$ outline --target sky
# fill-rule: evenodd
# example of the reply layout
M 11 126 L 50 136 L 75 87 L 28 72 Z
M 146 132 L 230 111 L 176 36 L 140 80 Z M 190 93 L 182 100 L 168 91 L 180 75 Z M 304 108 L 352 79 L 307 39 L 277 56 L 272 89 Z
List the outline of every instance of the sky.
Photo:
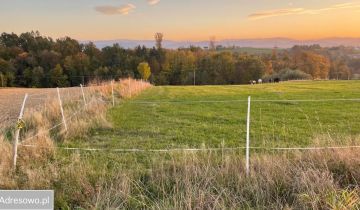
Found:
M 0 0 L 0 32 L 10 32 L 19 33 L 38 30 L 42 35 L 58 38 L 68 36 L 80 40 L 110 40 L 119 39 L 146 40 L 153 39 L 155 32 L 162 32 L 166 40 L 189 40 L 193 41 L 208 40 L 212 35 L 219 39 L 238 39 L 283 37 L 297 39 L 314 39 L 334 37 L 360 37 L 360 0 L 296 0 L 291 1 L 283 0 Z

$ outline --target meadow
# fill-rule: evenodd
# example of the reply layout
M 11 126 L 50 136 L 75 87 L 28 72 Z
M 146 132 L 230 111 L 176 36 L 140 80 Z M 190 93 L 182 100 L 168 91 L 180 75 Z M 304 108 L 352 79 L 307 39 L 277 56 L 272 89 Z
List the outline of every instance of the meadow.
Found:
M 153 87 L 134 99 L 124 101 L 118 106 L 108 111 L 108 117 L 114 127 L 110 129 L 103 129 L 95 130 L 91 139 L 72 146 L 94 146 L 102 148 L 141 149 L 201 148 L 240 147 L 245 146 L 246 128 L 247 100 L 248 96 L 252 96 L 251 113 L 251 146 L 258 147 L 296 147 L 313 145 L 317 143 L 333 145 L 339 143 L 338 139 L 359 135 L 360 118 L 359 106 L 360 100 L 360 81 L 345 81 L 339 82 L 325 81 L 317 82 L 286 82 L 279 84 L 268 84 L 249 86 L 187 86 L 183 87 L 167 86 Z M 325 138 L 334 142 L 313 142 Z
M 55 207 L 63 209 L 263 209 L 358 209 L 360 204 L 360 189 L 358 185 L 360 178 L 360 160 L 357 148 L 313 150 L 266 150 L 273 147 L 300 147 L 351 146 L 360 145 L 359 129 L 360 81 L 302 81 L 276 84 L 229 86 L 162 86 L 147 88 L 135 94 L 135 90 L 120 91 L 121 99 L 117 99 L 115 107 L 96 103 L 78 117 L 72 119 L 68 133 L 42 135 L 30 142 L 34 147 L 20 147 L 18 165 L 15 171 L 7 170 L 10 146 L 6 139 L 0 139 L 0 179 L 0 187 L 4 189 L 55 189 Z M 245 145 L 247 101 L 248 96 L 252 97 L 251 110 L 251 147 L 261 147 L 251 149 L 250 175 L 245 175 L 244 150 Z M 40 129 L 35 122 L 39 121 L 39 116 L 27 119 L 30 126 Z M 202 149 L 202 151 L 184 151 L 189 148 Z M 125 82 L 116 87 L 117 91 L 124 87 Z

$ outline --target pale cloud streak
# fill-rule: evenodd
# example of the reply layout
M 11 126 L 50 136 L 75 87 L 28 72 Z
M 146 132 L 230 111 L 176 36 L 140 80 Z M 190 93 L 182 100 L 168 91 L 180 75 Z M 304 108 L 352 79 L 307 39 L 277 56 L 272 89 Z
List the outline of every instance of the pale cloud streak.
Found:
M 348 3 L 338 4 L 323 8 L 315 9 L 295 8 L 288 8 L 272 10 L 262 11 L 253 13 L 248 16 L 248 18 L 253 20 L 262 19 L 280 16 L 296 15 L 309 14 L 321 14 L 322 12 L 335 10 L 346 9 L 356 9 L 360 8 L 360 3 L 354 3 L 356 2 L 352 3 Z
M 131 4 L 125 4 L 127 5 L 123 5 L 116 7 L 118 6 L 99 6 L 95 7 L 95 9 L 96 11 L 106 15 L 127 15 L 131 12 L 136 8 L 135 5 Z
M 155 5 L 159 3 L 161 1 L 159 0 L 147 0 L 147 3 L 150 5 Z

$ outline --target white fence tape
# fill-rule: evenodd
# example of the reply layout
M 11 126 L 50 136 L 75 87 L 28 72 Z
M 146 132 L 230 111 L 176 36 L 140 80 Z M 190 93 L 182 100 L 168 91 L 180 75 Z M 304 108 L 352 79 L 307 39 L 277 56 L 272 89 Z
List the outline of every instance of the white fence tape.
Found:
M 110 152 L 133 153 L 144 153 L 149 152 L 160 153 L 183 152 L 188 152 L 211 151 L 219 151 L 223 150 L 224 151 L 244 150 L 247 148 L 245 147 L 223 148 L 185 148 L 163 149 L 115 149 L 93 148 L 86 148 L 64 147 L 46 147 L 34 145 L 20 144 L 19 145 L 19 146 L 24 147 L 42 148 L 53 149 L 60 149 L 74 151 L 105 151 Z M 303 150 L 326 150 L 349 149 L 360 149 L 360 146 L 331 146 L 327 147 L 293 147 L 285 148 L 278 147 L 280 148 L 273 147 L 269 148 L 265 147 L 249 147 L 250 149 L 255 150 L 280 150 L 278 151 L 284 150 L 282 151 L 289 150 L 291 151 L 296 150 L 300 151 Z
M 242 102 L 246 102 L 249 100 L 245 99 L 241 99 L 239 100 L 208 100 L 200 101 L 202 100 L 186 101 L 137 101 L 129 102 L 129 104 L 176 104 L 205 103 L 231 103 Z M 254 102 L 322 102 L 343 101 L 351 101 L 360 102 L 360 98 L 351 98 L 347 99 L 282 99 L 277 100 L 265 99 L 256 99 L 250 101 Z

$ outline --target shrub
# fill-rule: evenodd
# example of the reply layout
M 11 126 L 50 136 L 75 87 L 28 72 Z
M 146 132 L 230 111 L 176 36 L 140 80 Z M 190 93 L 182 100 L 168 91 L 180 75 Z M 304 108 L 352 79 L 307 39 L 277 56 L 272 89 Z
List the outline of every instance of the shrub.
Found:
M 274 78 L 278 78 L 282 81 L 295 80 L 309 80 L 313 79 L 312 76 L 300 70 L 284 69 L 279 72 L 275 73 L 271 75 L 268 75 L 263 78 L 263 80 L 267 82 L 268 81 L 276 79 Z

